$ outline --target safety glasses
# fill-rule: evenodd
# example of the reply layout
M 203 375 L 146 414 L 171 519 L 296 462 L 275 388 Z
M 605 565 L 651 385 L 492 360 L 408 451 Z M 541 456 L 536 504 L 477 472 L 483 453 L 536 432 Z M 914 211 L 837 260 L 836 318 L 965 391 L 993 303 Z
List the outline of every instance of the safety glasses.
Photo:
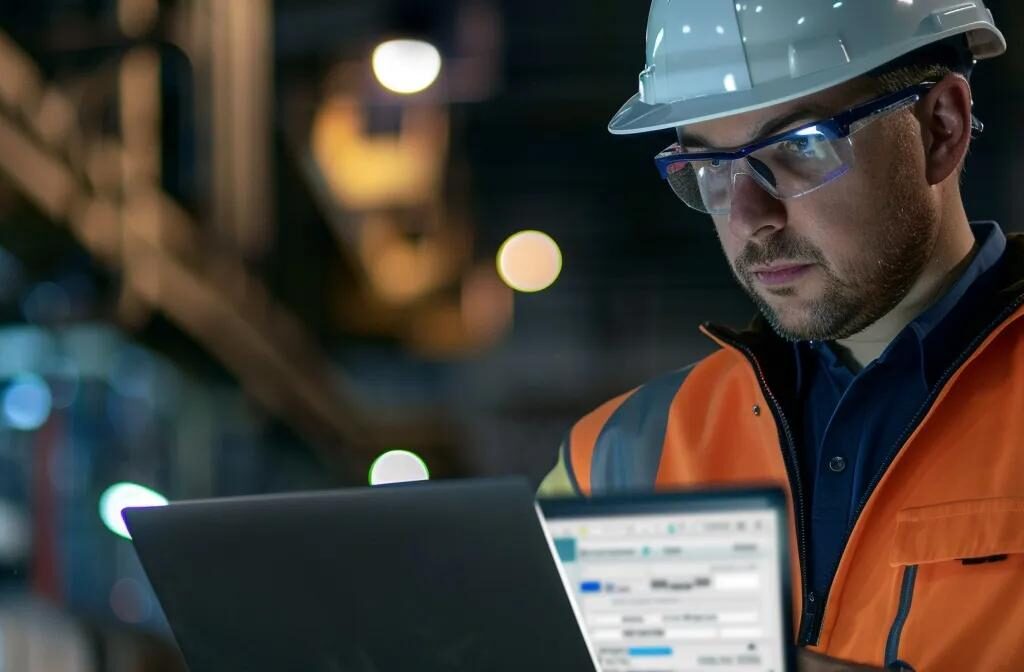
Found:
M 738 175 L 745 173 L 776 199 L 786 200 L 804 196 L 843 176 L 853 168 L 855 158 L 854 145 L 855 134 L 876 120 L 916 104 L 936 83 L 925 82 L 854 107 L 832 118 L 807 124 L 730 152 L 709 152 L 687 153 L 676 143 L 657 155 L 655 160 L 662 178 L 667 180 L 674 193 L 691 208 L 707 214 L 726 214 L 730 211 L 733 189 Z M 982 123 L 972 116 L 972 130 L 978 134 L 984 129 Z

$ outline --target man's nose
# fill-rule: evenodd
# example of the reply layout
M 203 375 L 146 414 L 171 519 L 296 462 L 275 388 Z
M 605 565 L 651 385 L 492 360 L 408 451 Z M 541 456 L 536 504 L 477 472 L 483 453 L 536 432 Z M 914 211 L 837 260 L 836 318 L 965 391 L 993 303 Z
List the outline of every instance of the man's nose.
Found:
M 733 234 L 740 239 L 763 238 L 775 233 L 786 225 L 787 215 L 785 204 L 766 191 L 752 176 L 745 173 L 736 173 L 733 177 L 733 188 L 729 218 L 729 226 Z

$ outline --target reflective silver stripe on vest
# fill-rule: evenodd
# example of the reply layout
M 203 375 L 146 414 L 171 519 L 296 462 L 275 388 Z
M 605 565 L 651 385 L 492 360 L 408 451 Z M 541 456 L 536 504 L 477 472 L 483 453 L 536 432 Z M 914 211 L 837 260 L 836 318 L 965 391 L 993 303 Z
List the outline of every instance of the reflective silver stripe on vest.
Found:
M 591 468 L 591 489 L 593 495 L 653 490 L 662 452 L 670 406 L 683 383 L 696 364 L 656 378 L 640 388 L 624 401 L 603 426 L 594 447 Z

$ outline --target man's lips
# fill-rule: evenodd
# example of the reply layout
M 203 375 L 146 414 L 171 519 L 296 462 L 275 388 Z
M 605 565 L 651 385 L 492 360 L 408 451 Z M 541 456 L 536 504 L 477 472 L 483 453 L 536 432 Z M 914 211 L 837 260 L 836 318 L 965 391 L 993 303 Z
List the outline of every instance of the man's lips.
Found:
M 768 286 L 777 286 L 787 284 L 795 281 L 804 275 L 810 270 L 813 264 L 793 264 L 788 263 L 776 265 L 751 268 L 751 272 L 756 279 L 761 283 Z

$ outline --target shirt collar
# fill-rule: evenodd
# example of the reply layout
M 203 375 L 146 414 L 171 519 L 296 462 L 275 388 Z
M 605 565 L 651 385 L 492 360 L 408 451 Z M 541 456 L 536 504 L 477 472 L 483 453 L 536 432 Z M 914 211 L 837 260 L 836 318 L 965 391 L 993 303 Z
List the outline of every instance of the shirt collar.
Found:
M 901 335 L 915 342 L 920 359 L 918 368 L 924 384 L 929 388 L 935 384 L 943 370 L 963 346 L 961 330 L 977 297 L 995 291 L 994 284 L 996 273 L 992 272 L 1000 261 L 1006 248 L 1007 241 L 1004 234 L 995 222 L 982 222 L 970 225 L 976 240 L 977 249 L 976 254 L 962 274 L 942 297 L 915 319 Z
M 978 279 L 995 266 L 1004 253 L 1006 246 L 1006 237 L 995 222 L 981 222 L 971 224 L 971 229 L 976 241 L 977 249 L 975 256 L 961 275 L 942 297 L 910 323 L 909 327 L 923 345 L 928 342 L 938 326 L 942 324 L 969 291 Z

